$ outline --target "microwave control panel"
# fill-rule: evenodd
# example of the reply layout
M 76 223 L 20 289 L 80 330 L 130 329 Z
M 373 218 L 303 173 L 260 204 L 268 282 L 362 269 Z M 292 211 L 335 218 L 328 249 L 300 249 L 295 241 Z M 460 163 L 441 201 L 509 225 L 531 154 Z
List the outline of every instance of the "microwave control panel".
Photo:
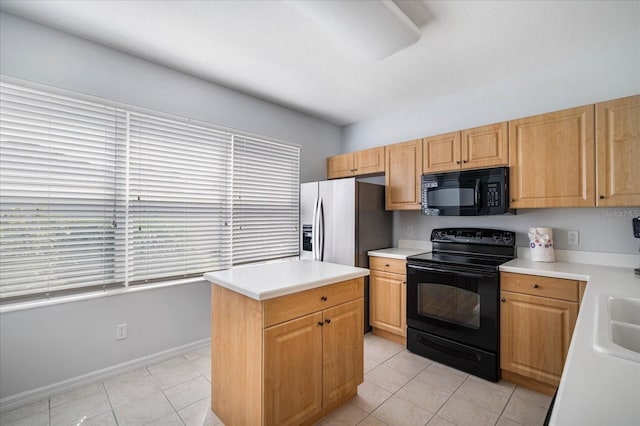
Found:
M 487 207 L 498 207 L 502 204 L 500 184 L 496 182 L 491 183 L 491 182 L 487 184 Z

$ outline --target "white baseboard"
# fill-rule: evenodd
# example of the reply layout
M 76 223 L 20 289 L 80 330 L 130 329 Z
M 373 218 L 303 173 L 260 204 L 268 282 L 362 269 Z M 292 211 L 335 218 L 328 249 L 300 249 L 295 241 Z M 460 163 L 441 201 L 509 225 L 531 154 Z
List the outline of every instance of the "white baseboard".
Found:
M 128 371 L 143 367 L 193 351 L 210 344 L 210 339 L 204 339 L 198 341 L 156 353 L 82 375 L 35 389 L 27 391 L 0 399 L 0 412 L 5 412 L 54 395 L 76 389 L 95 382 L 119 375 Z

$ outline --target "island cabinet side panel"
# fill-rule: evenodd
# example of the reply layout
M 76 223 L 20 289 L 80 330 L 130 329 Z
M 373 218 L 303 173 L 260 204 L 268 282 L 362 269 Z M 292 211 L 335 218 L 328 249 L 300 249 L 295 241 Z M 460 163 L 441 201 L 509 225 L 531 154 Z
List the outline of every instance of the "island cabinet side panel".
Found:
M 213 284 L 211 310 L 212 323 L 211 328 L 211 339 L 212 379 L 212 390 L 211 403 L 213 411 L 226 425 L 261 425 L 263 409 L 262 404 L 262 386 L 263 382 L 262 363 L 262 351 L 263 347 L 262 334 L 262 302 L 250 298 L 217 285 Z

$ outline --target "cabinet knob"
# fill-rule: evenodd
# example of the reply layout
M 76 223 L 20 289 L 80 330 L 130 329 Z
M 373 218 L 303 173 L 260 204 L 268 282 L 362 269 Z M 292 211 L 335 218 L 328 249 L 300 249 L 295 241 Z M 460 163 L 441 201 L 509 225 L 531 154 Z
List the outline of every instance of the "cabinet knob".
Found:
M 467 160 L 463 160 L 463 163 L 467 163 L 469 161 Z
M 390 264 L 386 264 L 383 266 L 387 267 L 390 267 Z
M 510 198 L 512 199 L 509 201 L 514 202 L 517 200 L 515 198 Z
M 533 288 L 539 288 L 539 285 L 536 283 L 534 283 L 533 286 Z
M 328 324 L 332 321 L 330 319 L 326 319 L 324 322 L 327 324 Z
M 456 164 L 461 164 L 461 162 L 460 161 L 456 161 Z
M 318 323 L 319 326 L 323 326 L 325 324 L 321 321 L 319 322 Z
M 605 196 L 604 195 L 600 195 L 599 198 L 600 199 L 605 199 Z
M 322 301 L 326 301 L 329 299 L 325 296 L 322 296 L 321 299 Z
M 403 281 L 402 284 L 407 284 L 407 281 Z
M 506 298 L 501 298 L 501 302 L 505 303 L 506 302 Z

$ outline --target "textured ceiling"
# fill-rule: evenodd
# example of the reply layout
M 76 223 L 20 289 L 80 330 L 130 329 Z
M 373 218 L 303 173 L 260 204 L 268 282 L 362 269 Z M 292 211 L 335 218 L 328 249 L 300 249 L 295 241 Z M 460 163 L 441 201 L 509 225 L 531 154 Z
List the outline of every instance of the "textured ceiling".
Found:
M 421 39 L 405 49 L 378 61 L 368 58 L 299 13 L 285 1 L 24 1 L 0 0 L 0 6 L 3 10 L 202 78 L 341 125 L 359 121 L 417 102 L 433 99 L 515 75 L 531 67 L 548 67 L 565 59 L 635 39 L 640 49 L 640 2 L 592 1 L 395 1 L 421 29 Z

